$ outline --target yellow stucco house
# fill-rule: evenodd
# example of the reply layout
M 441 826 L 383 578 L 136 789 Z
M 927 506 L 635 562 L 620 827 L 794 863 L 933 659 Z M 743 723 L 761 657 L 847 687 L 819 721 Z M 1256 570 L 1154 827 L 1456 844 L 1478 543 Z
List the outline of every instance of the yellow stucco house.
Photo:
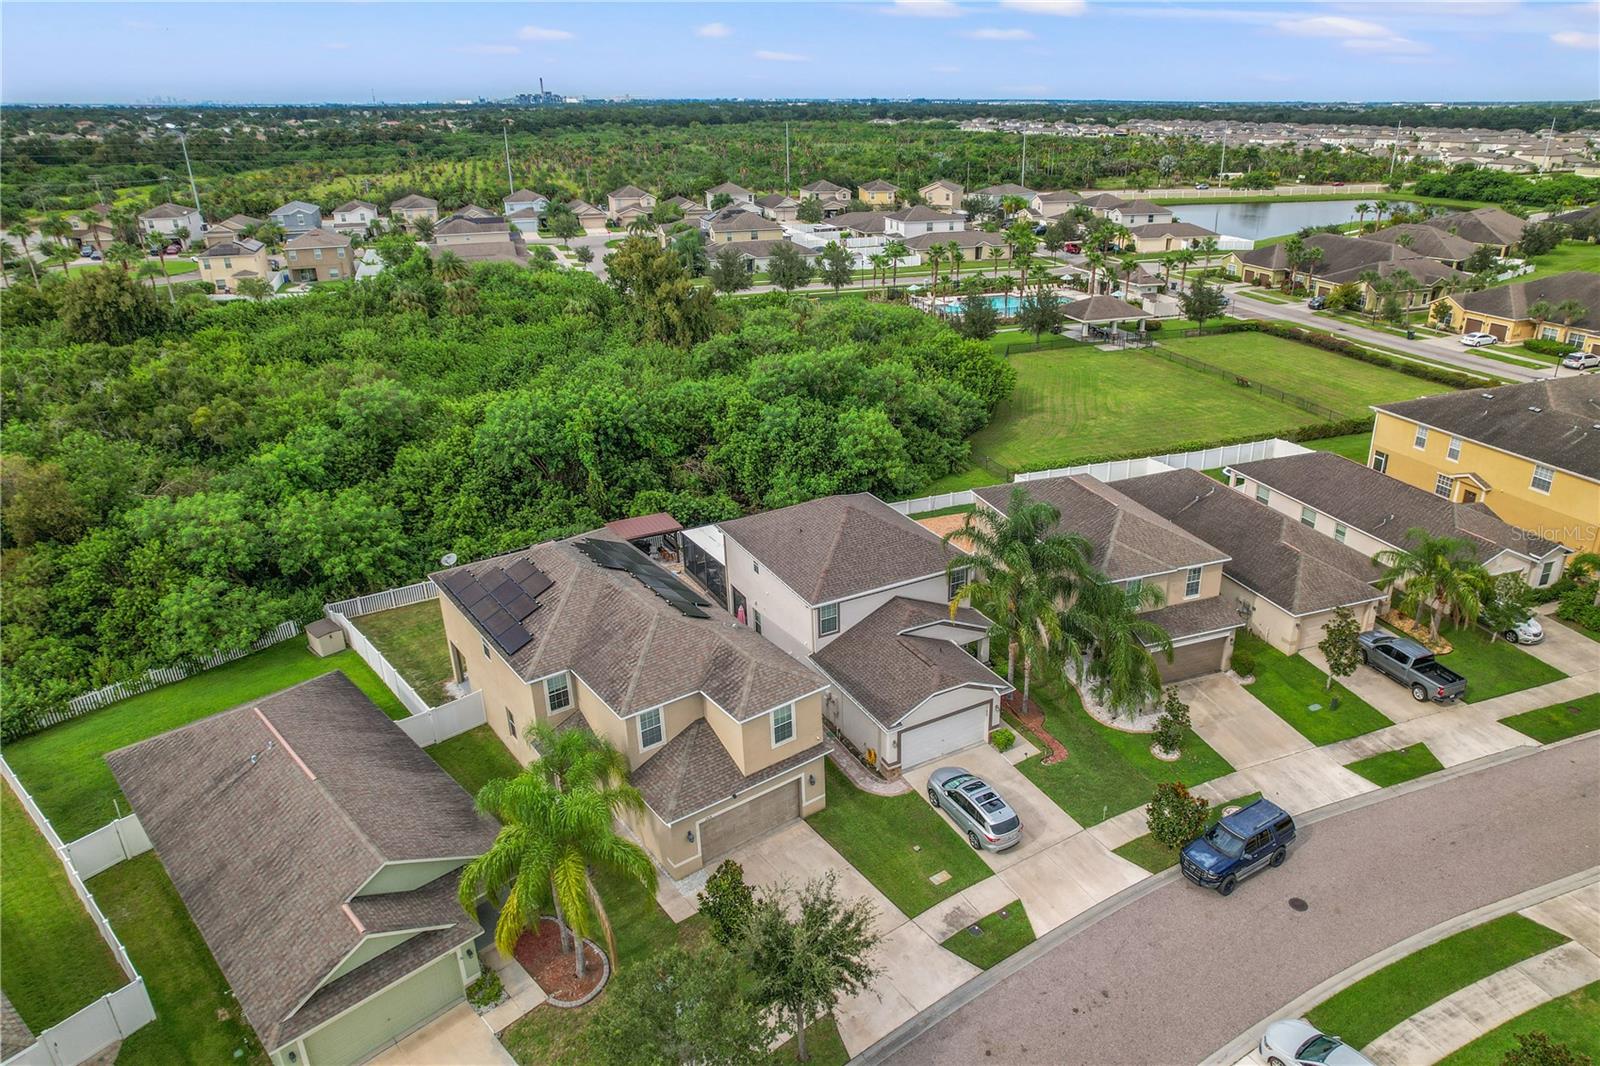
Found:
M 1600 551 L 1600 375 L 1576 374 L 1568 377 L 1486 389 L 1473 389 L 1378 406 L 1368 463 L 1376 470 L 1457 503 L 1482 502 L 1505 522 L 1578 551 Z
M 861 184 L 858 189 L 858 197 L 870 207 L 894 207 L 897 202 L 899 187 L 890 182 L 878 178 Z
M 1600 274 L 1586 271 L 1572 271 L 1526 282 L 1497 286 L 1477 292 L 1453 294 L 1440 302 L 1449 311 L 1448 326 L 1460 332 L 1486 332 L 1505 342 L 1515 343 L 1535 337 L 1569 344 L 1586 351 L 1600 353 Z M 1536 316 L 1542 303 L 1546 309 L 1542 318 Z M 1444 322 L 1444 317 L 1436 308 L 1435 319 Z

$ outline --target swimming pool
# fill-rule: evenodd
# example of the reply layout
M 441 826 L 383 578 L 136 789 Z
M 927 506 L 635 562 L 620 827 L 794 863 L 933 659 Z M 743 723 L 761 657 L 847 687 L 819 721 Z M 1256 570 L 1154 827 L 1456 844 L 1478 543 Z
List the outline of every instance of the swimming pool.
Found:
M 1021 297 L 1007 294 L 990 294 L 986 297 L 998 315 L 1004 317 L 1015 317 L 1020 311 Z M 939 313 L 946 315 L 958 315 L 963 314 L 965 298 L 939 305 Z

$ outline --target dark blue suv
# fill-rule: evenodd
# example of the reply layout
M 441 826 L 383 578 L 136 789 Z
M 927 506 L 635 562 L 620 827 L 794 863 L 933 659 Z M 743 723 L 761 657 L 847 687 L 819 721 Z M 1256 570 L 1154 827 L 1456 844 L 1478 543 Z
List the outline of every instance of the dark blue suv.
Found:
M 1295 840 L 1296 831 L 1292 817 L 1273 803 L 1262 799 L 1233 814 L 1225 816 L 1201 836 L 1184 847 L 1181 854 L 1181 871 L 1187 879 L 1199 886 L 1214 889 L 1224 896 L 1231 894 L 1237 882 L 1267 866 L 1277 867 L 1286 860 L 1288 846 Z

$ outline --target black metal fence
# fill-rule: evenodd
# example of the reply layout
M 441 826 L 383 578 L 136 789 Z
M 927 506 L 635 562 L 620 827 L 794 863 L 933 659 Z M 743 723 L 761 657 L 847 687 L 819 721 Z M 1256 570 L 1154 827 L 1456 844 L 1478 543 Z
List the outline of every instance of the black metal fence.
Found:
M 1299 408 L 1329 421 L 1337 421 L 1347 416 L 1344 413 L 1299 395 L 1261 383 L 1239 373 L 1153 345 L 1148 351 L 1159 357 L 1205 374 L 1230 380 L 1239 387 L 1249 389 L 1261 395 Z

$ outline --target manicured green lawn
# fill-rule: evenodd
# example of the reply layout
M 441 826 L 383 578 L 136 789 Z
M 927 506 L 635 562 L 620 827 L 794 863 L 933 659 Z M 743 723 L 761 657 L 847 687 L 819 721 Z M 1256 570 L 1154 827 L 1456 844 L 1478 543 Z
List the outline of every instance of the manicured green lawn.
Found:
M 1519 914 L 1512 913 L 1450 936 L 1388 965 L 1327 999 L 1308 1013 L 1308 1020 L 1322 1031 L 1336 1035 L 1359 1049 L 1418 1011 L 1499 970 L 1558 946 L 1568 938 Z
M 810 1024 L 806 1030 L 806 1050 L 808 1057 L 806 1061 L 811 1066 L 844 1066 L 851 1058 L 843 1043 L 833 1016 L 829 1014 Z M 771 1063 L 786 1064 L 799 1062 L 795 1043 L 793 1037 L 775 1050 L 767 1059 Z
M 484 784 L 495 778 L 516 776 L 523 768 L 489 726 L 485 724 L 423 749 L 474 798 Z
M 1530 281 L 1554 274 L 1575 271 L 1600 272 L 1600 244 L 1574 241 L 1565 241 L 1549 253 L 1533 260 L 1536 269 L 1531 273 L 1510 280 L 1516 283 Z
M 1302 442 L 1303 446 L 1315 451 L 1324 451 L 1339 455 L 1364 465 L 1367 461 L 1370 449 L 1371 431 L 1363 433 L 1352 434 Z
M 992 471 L 980 465 L 975 464 L 939 478 L 922 489 L 922 494 L 934 494 L 981 487 L 999 483 L 1004 480 Z
M 1138 350 L 1108 352 L 1083 347 L 1014 354 L 1008 358 L 1019 374 L 1013 394 L 999 404 L 989 424 L 971 438 L 973 449 L 1014 470 L 1039 470 L 1110 454 L 1150 454 L 1197 442 L 1250 435 L 1268 436 L 1318 421 L 1315 415 L 1215 377 Z M 1002 481 L 988 472 L 982 480 L 958 483 L 958 479 L 942 478 L 930 492 Z
M 975 510 L 974 504 L 958 505 L 926 512 L 922 512 L 908 516 L 915 520 L 944 516 L 952 514 L 962 514 Z
M 1287 304 L 1295 301 L 1285 297 L 1267 293 L 1261 290 L 1247 288 L 1239 290 L 1239 294 L 1250 299 L 1273 304 Z
M 593 1063 L 596 1058 L 588 1042 L 588 1027 L 602 999 L 603 995 L 581 1007 L 569 1009 L 540 1005 L 499 1034 L 502 1044 L 519 1066 L 547 1066 L 570 1063 Z
M 64 867 L 9 787 L 0 785 L 0 944 L 4 944 L 5 964 L 0 970 L 0 987 L 34 1034 L 64 1020 L 93 1001 L 129 983 L 69 881 Z
M 117 1058 L 118 1066 L 164 1066 L 171 1063 L 266 1063 L 259 1040 L 229 991 L 225 979 L 154 852 L 147 852 L 97 875 L 87 883 L 146 982 L 157 1018 L 124 1041 Z
M 1346 768 L 1381 787 L 1387 787 L 1441 770 L 1443 766 L 1424 743 L 1418 743 L 1401 749 L 1385 752 L 1347 764 Z
M 1043 765 L 1043 754 L 1032 756 L 1017 765 L 1019 770 L 1044 791 L 1078 823 L 1086 827 L 1149 802 L 1158 782 L 1179 780 L 1190 787 L 1231 772 L 1233 767 L 1191 731 L 1182 741 L 1182 758 L 1169 764 L 1150 754 L 1150 735 L 1129 733 L 1102 725 L 1083 710 L 1077 692 L 1062 680 L 1035 681 L 1030 697 L 1043 709 L 1048 730 L 1068 749 L 1069 757 L 1057 764 Z M 1021 735 L 1028 735 L 1014 720 L 1009 723 Z
M 421 697 L 434 707 L 450 700 L 443 686 L 452 679 L 450 658 L 438 601 L 424 601 L 407 607 L 360 616 L 352 621 Z
M 1242 631 L 1236 642 L 1236 649 L 1247 649 L 1255 661 L 1254 682 L 1245 689 L 1314 744 L 1320 746 L 1361 735 L 1393 724 L 1388 718 L 1337 682 L 1328 691 L 1325 675 L 1301 655 L 1287 656 L 1252 634 Z M 1337 710 L 1330 709 L 1334 696 L 1340 701 Z
M 1162 347 L 1338 410 L 1348 418 L 1366 414 L 1371 403 L 1414 398 L 1444 391 L 1445 387 L 1380 366 L 1368 364 L 1300 343 L 1264 333 L 1244 332 L 1214 336 L 1162 338 Z
M 890 797 L 875 796 L 858 789 L 830 760 L 826 765 L 827 807 L 808 818 L 808 823 L 909 918 L 990 875 L 988 867 L 917 791 Z M 940 885 L 931 884 L 929 877 L 946 870 L 951 877 Z
M 1498 1066 L 1516 1045 L 1518 1035 L 1542 1031 L 1555 1043 L 1562 1044 L 1587 1057 L 1591 1062 L 1600 1061 L 1600 982 L 1596 982 L 1545 1003 L 1507 1022 L 1441 1060 L 1438 1066 Z
M 1501 719 L 1502 723 L 1542 743 L 1552 743 L 1570 737 L 1600 729 L 1600 694 L 1590 694 L 1583 697 Z
M 976 924 L 977 933 L 970 927 L 960 930 L 944 941 L 943 946 L 959 957 L 982 969 L 987 969 L 1004 960 L 1034 941 L 1035 935 L 1021 901 L 1013 901 L 1001 909 L 982 918 Z
M 1148 833 L 1112 850 L 1118 855 L 1135 863 L 1153 873 L 1159 873 L 1177 864 L 1178 860 L 1178 850 L 1166 848 Z M 1212 807 L 1208 813 L 1206 824 L 1207 828 L 1219 821 L 1225 808 L 1231 806 L 1245 807 L 1261 798 L 1261 793 L 1253 793 Z
M 341 670 L 393 719 L 408 717 L 403 706 L 354 652 L 348 651 L 323 659 L 311 655 L 302 639 L 295 638 L 253 655 L 105 707 L 6 746 L 6 757 L 63 840 L 70 841 L 109 822 L 117 815 L 116 802 L 124 815 L 130 810 L 103 758 L 104 754 L 337 669 Z
M 1489 634 L 1478 627 L 1449 630 L 1443 634 L 1453 645 L 1452 653 L 1438 657 L 1438 661 L 1467 678 L 1468 684 L 1464 702 L 1473 703 L 1559 680 L 1566 676 L 1563 672 L 1517 646 L 1502 640 L 1491 641 Z

